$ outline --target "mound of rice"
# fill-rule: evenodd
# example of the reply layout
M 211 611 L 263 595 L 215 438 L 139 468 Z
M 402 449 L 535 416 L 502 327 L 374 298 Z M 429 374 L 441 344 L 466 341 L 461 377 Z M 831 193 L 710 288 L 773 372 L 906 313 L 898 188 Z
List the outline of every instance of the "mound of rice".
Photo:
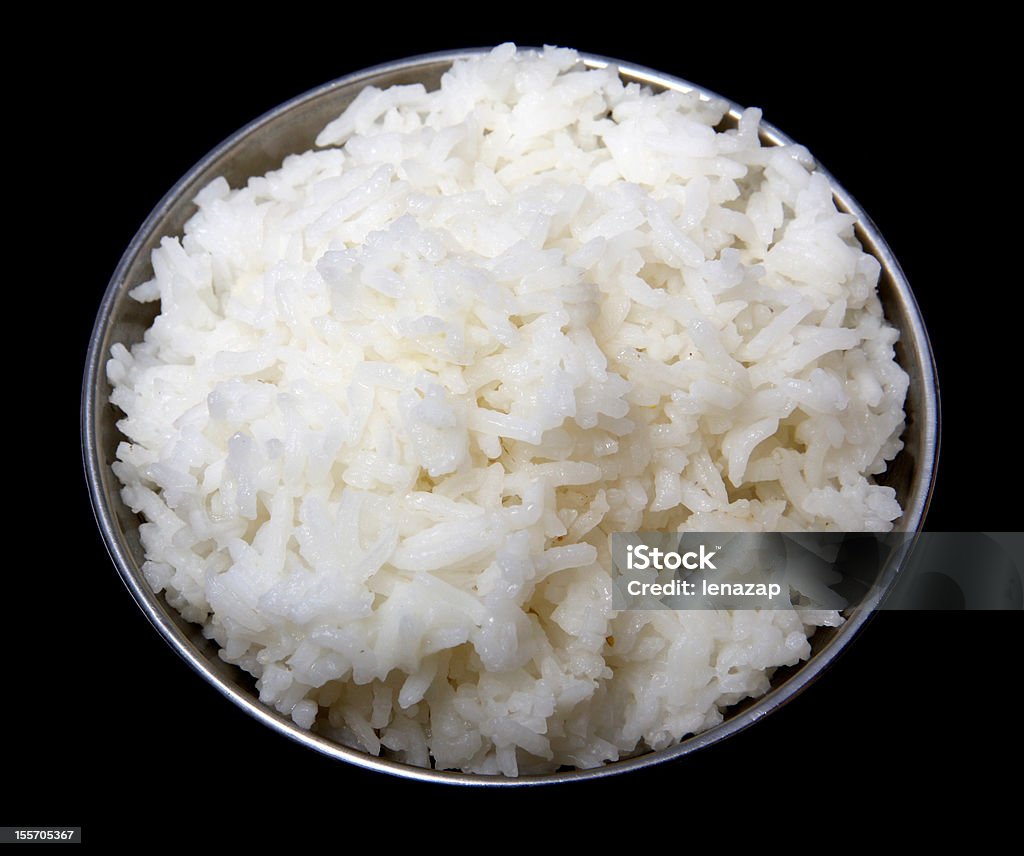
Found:
M 136 300 L 161 302 L 161 312 L 140 345 L 114 347 L 107 369 L 124 436 L 115 467 L 127 505 L 142 515 L 147 580 L 222 648 L 222 657 L 256 676 L 261 699 L 301 725 L 356 748 L 416 765 L 510 776 L 595 765 L 672 743 L 721 722 L 726 706 L 766 691 L 774 668 L 807 658 L 814 627 L 842 621 L 834 612 L 616 612 L 611 608 L 609 535 L 632 530 L 888 530 L 901 512 L 892 489 L 872 483 L 899 449 L 907 377 L 894 360 L 895 331 L 884 319 L 876 291 L 879 263 L 862 250 L 805 148 L 761 146 L 758 110 L 746 110 L 737 129 L 716 132 L 727 105 L 623 83 L 615 69 L 585 70 L 572 50 L 520 51 L 505 45 L 450 69 L 437 92 L 416 85 L 367 90 L 317 138 L 318 147 L 233 191 L 222 178 L 204 188 L 182 238 L 165 238 L 153 255 L 154 279 L 133 291 Z

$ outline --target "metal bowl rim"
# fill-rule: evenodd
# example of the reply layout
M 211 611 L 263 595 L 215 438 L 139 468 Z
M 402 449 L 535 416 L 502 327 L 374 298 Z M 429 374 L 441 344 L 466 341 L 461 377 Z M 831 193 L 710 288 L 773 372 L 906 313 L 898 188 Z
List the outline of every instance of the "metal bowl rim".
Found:
M 262 114 L 219 144 L 182 176 L 154 207 L 124 252 L 103 296 L 91 335 L 83 380 L 81 423 L 83 462 L 93 511 L 108 552 L 122 580 L 140 608 L 172 649 L 226 698 L 275 731 L 318 752 L 375 771 L 421 781 L 478 787 L 542 785 L 598 778 L 669 762 L 742 731 L 793 699 L 820 675 L 864 626 L 894 580 L 898 568 L 893 568 L 890 580 L 871 601 L 848 618 L 825 647 L 798 668 L 797 672 L 742 711 L 719 725 L 668 748 L 613 762 L 597 768 L 509 778 L 424 769 L 372 756 L 328 740 L 303 729 L 222 680 L 207 666 L 205 657 L 166 615 L 159 599 L 133 570 L 129 551 L 118 535 L 111 504 L 102 487 L 100 455 L 95 428 L 98 408 L 95 392 L 107 356 L 101 347 L 125 275 L 158 222 L 199 174 L 243 140 L 284 114 L 335 89 L 366 83 L 373 78 L 442 62 L 452 62 L 489 52 L 492 48 L 473 48 L 422 54 L 356 71 L 311 89 Z M 907 311 L 910 344 L 920 359 L 925 442 L 912 484 L 924 487 L 900 520 L 901 528 L 919 533 L 932 496 L 939 445 L 939 391 L 933 353 L 917 302 L 899 263 L 869 215 L 817 160 L 816 168 L 829 180 L 835 198 L 841 201 L 871 239 Z M 642 66 L 580 51 L 580 59 L 590 67 L 613 65 L 630 78 L 661 87 L 698 93 L 702 98 L 726 102 L 730 114 L 738 118 L 744 108 L 729 99 L 689 81 Z M 795 141 L 766 121 L 760 123 L 761 134 L 778 145 L 791 145 Z

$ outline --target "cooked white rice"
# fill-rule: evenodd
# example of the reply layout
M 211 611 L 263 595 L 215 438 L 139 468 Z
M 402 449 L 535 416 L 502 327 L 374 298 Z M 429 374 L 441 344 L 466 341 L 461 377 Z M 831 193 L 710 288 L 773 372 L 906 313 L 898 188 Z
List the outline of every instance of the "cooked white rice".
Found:
M 623 83 L 615 69 L 585 70 L 572 50 L 520 51 L 505 45 L 453 67 L 433 93 L 418 85 L 365 90 L 307 151 L 235 191 L 221 178 L 204 188 L 182 238 L 165 238 L 153 256 L 154 279 L 132 292 L 138 301 L 161 301 L 161 312 L 140 345 L 114 347 L 107 368 L 124 435 L 115 467 L 127 505 L 142 515 L 147 581 L 220 646 L 222 657 L 256 676 L 261 699 L 299 724 L 353 747 L 417 765 L 514 776 L 571 766 L 588 768 L 649 748 L 660 749 L 722 721 L 724 707 L 767 690 L 773 669 L 806 659 L 815 625 L 839 623 L 837 613 L 612 611 L 609 534 L 635 530 L 887 530 L 901 512 L 893 491 L 871 481 L 899 451 L 907 377 L 894 360 L 895 330 L 885 322 L 876 290 L 879 265 L 854 239 L 853 218 L 836 210 L 828 184 L 802 146 L 762 147 L 757 109 L 746 110 L 736 130 L 715 132 L 727 105 Z

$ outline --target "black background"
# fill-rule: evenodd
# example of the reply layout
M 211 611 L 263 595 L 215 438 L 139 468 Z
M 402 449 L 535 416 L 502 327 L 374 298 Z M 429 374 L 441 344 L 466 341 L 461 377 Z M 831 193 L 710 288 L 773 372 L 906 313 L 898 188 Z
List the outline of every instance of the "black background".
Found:
M 928 529 L 972 531 L 1019 530 L 1015 485 L 1020 476 L 1014 408 L 1019 399 L 1019 225 L 1013 214 L 1019 180 L 1000 94 L 1004 58 L 997 21 L 986 31 L 960 20 L 901 25 L 876 9 L 841 17 L 765 8 L 750 20 L 723 10 L 713 29 L 681 10 L 664 20 L 622 5 L 607 25 L 560 24 L 523 15 L 518 24 L 488 27 L 439 8 L 444 24 L 425 18 L 399 29 L 396 12 L 381 6 L 368 33 L 351 22 L 292 25 L 278 17 L 244 30 L 171 14 L 158 23 L 122 22 L 132 31 L 53 46 L 25 69 L 26 76 L 56 69 L 62 78 L 60 105 L 30 123 L 57 179 L 43 194 L 61 214 L 38 213 L 35 223 L 62 236 L 18 287 L 34 306 L 33 336 L 41 313 L 59 316 L 60 390 L 44 403 L 58 406 L 60 457 L 56 472 L 40 445 L 53 437 L 40 416 L 33 417 L 24 461 L 44 487 L 9 535 L 33 547 L 10 567 L 32 581 L 7 607 L 4 640 L 12 670 L 3 691 L 3 744 L 9 789 L 0 823 L 84 824 L 87 841 L 116 840 L 135 828 L 182 848 L 208 838 L 250 845 L 292 835 L 295 842 L 349 845 L 351 830 L 368 822 L 396 844 L 459 843 L 459 824 L 477 815 L 493 822 L 501 840 L 525 835 L 542 815 L 568 843 L 574 831 L 726 822 L 723 845 L 747 844 L 754 829 L 792 831 L 816 817 L 841 838 L 914 799 L 931 823 L 954 823 L 966 797 L 981 798 L 992 816 L 1006 790 L 992 779 L 998 769 L 1019 768 L 1021 740 L 1006 707 L 1022 678 L 1019 614 L 889 613 L 878 614 L 857 641 L 809 691 L 749 731 L 668 767 L 566 787 L 489 792 L 407 782 L 347 767 L 275 735 L 239 711 L 191 672 L 149 625 L 120 582 L 94 527 L 80 466 L 76 411 L 88 334 L 109 276 L 138 226 L 169 187 L 213 146 L 258 115 L 298 93 L 361 67 L 423 52 L 504 42 L 563 44 L 667 71 L 764 111 L 765 118 L 808 147 L 870 213 L 907 271 L 935 346 L 943 397 L 943 451 Z M 67 291 L 51 306 L 48 287 L 56 281 Z M 472 835 L 464 844 L 483 850 L 490 839 Z M 16 179 L 24 163 L 17 154 L 7 172 Z

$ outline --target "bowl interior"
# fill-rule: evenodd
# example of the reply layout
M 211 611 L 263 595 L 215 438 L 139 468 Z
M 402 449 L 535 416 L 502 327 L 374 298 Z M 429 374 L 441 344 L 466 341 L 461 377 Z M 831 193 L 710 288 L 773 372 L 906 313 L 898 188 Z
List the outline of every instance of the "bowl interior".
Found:
M 167 194 L 139 231 L 114 274 L 96 321 L 83 390 L 83 440 L 87 471 L 97 519 L 115 563 L 141 607 L 176 650 L 223 693 L 274 728 L 318 750 L 366 766 L 415 777 L 482 785 L 489 777 L 419 770 L 366 755 L 305 732 L 258 702 L 252 677 L 220 659 L 215 645 L 150 590 L 140 570 L 145 558 L 138 532 L 140 519 L 121 501 L 119 484 L 111 469 L 118 444 L 124 439 L 115 425 L 121 414 L 109 401 L 110 388 L 103 370 L 112 345 L 119 342 L 128 346 L 139 341 L 157 313 L 157 304 L 140 304 L 128 298 L 128 291 L 152 277 L 150 254 L 164 236 L 179 234 L 196 209 L 191 200 L 206 183 L 221 175 L 234 187 L 279 166 L 285 156 L 312 148 L 317 131 L 338 115 L 367 84 L 379 87 L 420 82 L 435 88 L 452 61 L 472 51 L 416 58 L 361 72 L 307 93 L 256 120 L 207 156 Z M 904 448 L 879 481 L 893 487 L 905 512 L 898 528 L 913 532 L 920 528 L 930 495 L 937 444 L 937 394 L 930 348 L 911 291 L 897 263 L 871 221 L 855 201 L 833 180 L 837 206 L 857 217 L 857 234 L 863 246 L 881 261 L 880 294 L 888 319 L 902 331 L 896 357 L 910 376 Z M 677 756 L 733 733 L 779 705 L 808 683 L 858 630 L 869 613 L 867 608 L 855 610 L 841 628 L 818 630 L 812 641 L 813 658 L 800 666 L 777 670 L 769 695 L 734 706 L 720 726 L 668 750 L 617 763 L 597 771 L 567 772 L 529 779 L 549 781 L 602 775 Z M 656 87 L 692 90 L 711 95 L 690 84 L 641 68 L 618 63 L 622 77 Z M 766 124 L 761 133 L 765 143 L 789 143 L 785 135 Z M 742 110 L 734 104 L 723 124 L 734 124 Z M 598 67 L 609 61 L 589 56 L 585 62 Z M 890 568 L 882 587 L 889 586 L 898 568 Z

